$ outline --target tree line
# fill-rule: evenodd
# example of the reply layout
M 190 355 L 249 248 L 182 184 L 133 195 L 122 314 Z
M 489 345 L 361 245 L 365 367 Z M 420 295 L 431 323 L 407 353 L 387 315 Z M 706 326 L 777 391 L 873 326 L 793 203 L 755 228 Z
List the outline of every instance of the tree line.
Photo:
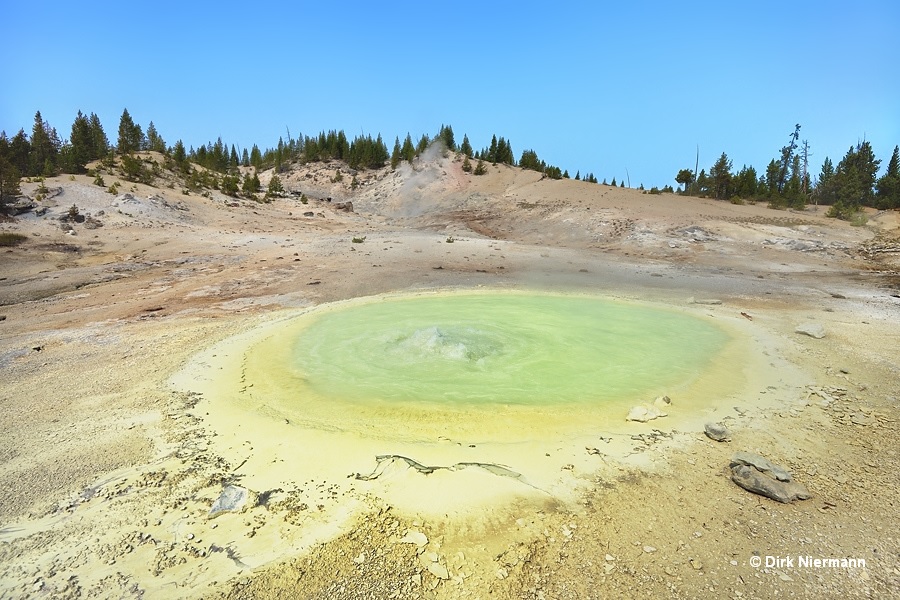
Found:
M 876 158 L 870 142 L 863 140 L 850 147 L 835 167 L 830 157 L 825 158 L 817 178 L 811 175 L 808 168 L 808 141 L 798 145 L 800 125 L 798 124 L 777 157 L 769 162 L 764 172 L 759 173 L 754 167 L 745 165 L 736 172 L 725 151 L 708 170 L 682 169 L 675 175 L 675 181 L 681 185 L 681 194 L 735 201 L 765 201 L 773 208 L 788 208 L 801 209 L 811 203 L 830 206 L 828 215 L 849 220 L 863 207 L 882 209 L 900 208 L 900 147 L 896 146 L 883 174 L 878 176 L 881 160 Z

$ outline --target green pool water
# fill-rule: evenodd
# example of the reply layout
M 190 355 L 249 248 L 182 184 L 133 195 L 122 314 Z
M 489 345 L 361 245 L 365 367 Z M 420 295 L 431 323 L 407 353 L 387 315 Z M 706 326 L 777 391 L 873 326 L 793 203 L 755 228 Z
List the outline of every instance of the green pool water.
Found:
M 292 335 L 287 366 L 299 395 L 355 403 L 378 401 L 389 404 L 425 403 L 433 406 L 591 404 L 618 399 L 644 399 L 693 382 L 728 341 L 730 335 L 711 322 L 679 311 L 641 304 L 586 296 L 533 293 L 506 293 L 480 292 L 385 298 L 312 312 L 300 318 L 300 325 Z

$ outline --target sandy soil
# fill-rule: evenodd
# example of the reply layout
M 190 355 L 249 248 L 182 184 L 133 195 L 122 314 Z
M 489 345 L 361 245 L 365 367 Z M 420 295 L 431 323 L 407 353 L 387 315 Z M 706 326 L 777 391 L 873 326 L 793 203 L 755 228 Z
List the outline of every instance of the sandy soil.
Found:
M 823 210 L 787 211 L 542 178 L 536 173 L 492 166 L 483 178 L 466 175 L 459 160 L 434 154 L 410 167 L 357 174 L 359 189 L 332 180 L 337 163 L 298 167 L 282 178 L 288 190 L 306 193 L 308 205 L 294 195 L 266 204 L 127 183 L 116 197 L 81 176 L 46 181 L 62 192 L 40 203 L 48 212 L 0 223 L 0 230 L 28 234 L 27 243 L 0 251 L 0 597 L 421 598 L 641 598 L 900 597 L 898 430 L 900 307 L 900 227 L 897 213 L 872 213 L 862 228 L 825 218 Z M 742 388 L 694 411 L 680 410 L 675 396 L 670 417 L 646 423 L 625 423 L 577 437 L 533 440 L 519 453 L 498 454 L 496 462 L 528 472 L 527 482 L 484 468 L 421 472 L 400 459 L 378 466 L 375 446 L 353 432 L 354 415 L 338 415 L 349 427 L 330 431 L 277 421 L 262 404 L 243 406 L 235 398 L 247 349 L 293 315 L 321 304 L 387 293 L 422 293 L 477 288 L 572 291 L 674 306 L 739 330 L 743 354 L 732 366 Z M 785 505 L 743 491 L 729 480 L 728 460 L 738 450 L 756 452 L 789 469 L 814 498 Z M 378 446 L 427 464 L 448 466 L 469 446 L 437 435 L 433 440 Z M 246 508 L 209 519 L 210 508 L 228 484 L 249 490 Z M 65 234 L 57 220 L 73 203 L 103 224 Z M 865 566 L 815 568 L 797 563 L 803 557 L 863 559 Z M 733 440 L 713 443 L 702 431 L 710 419 L 728 424 Z M 796 334 L 796 326 L 822 324 L 824 339 Z M 791 559 L 775 565 L 754 567 L 755 557 Z M 350 200 L 354 212 L 335 209 L 336 202 Z

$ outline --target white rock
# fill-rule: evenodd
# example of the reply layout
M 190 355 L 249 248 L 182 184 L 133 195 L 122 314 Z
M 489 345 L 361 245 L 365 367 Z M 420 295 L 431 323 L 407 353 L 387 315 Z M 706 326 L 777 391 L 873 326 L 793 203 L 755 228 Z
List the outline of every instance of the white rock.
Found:
M 817 339 L 821 339 L 825 337 L 825 329 L 821 324 L 815 323 L 799 324 L 795 329 L 795 333 L 806 335 Z
M 426 535 L 418 531 L 414 530 L 408 530 L 403 538 L 399 539 L 400 543 L 409 543 L 414 544 L 420 547 L 427 545 L 428 539 Z
M 664 409 L 669 407 L 672 403 L 671 399 L 667 396 L 658 396 L 654 401 L 654 406 L 660 409 Z
M 436 562 L 432 562 L 428 567 L 428 570 L 431 574 L 440 579 L 449 579 L 449 572 L 446 566 Z
M 640 422 L 646 422 L 661 417 L 667 416 L 668 415 L 655 406 L 641 405 L 632 408 L 627 415 L 626 420 Z

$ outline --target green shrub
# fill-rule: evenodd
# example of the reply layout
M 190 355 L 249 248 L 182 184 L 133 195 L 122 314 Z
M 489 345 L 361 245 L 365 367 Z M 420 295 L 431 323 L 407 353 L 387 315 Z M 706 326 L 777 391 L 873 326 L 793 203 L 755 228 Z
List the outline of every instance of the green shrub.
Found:
M 0 246 L 7 247 L 15 246 L 21 244 L 29 238 L 22 234 L 10 232 L 0 232 Z

